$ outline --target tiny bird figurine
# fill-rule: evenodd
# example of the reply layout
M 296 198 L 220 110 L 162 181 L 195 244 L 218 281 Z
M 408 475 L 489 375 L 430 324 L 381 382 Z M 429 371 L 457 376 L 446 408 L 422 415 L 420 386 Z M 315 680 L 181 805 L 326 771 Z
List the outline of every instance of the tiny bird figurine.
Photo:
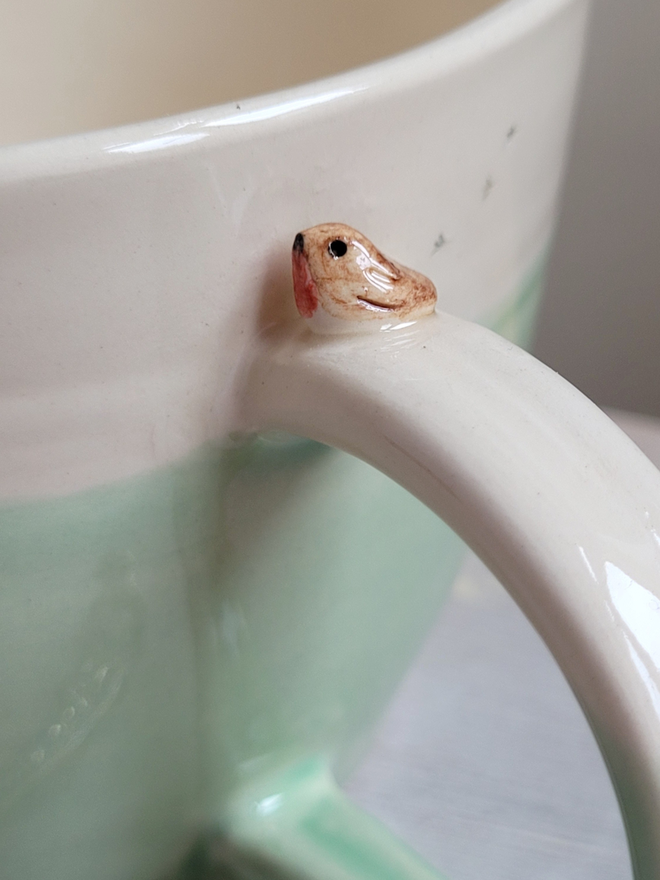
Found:
M 368 239 L 355 229 L 340 223 L 316 225 L 295 235 L 292 252 L 293 281 L 296 304 L 301 315 L 308 320 L 312 329 L 321 333 L 338 333 L 387 328 L 414 321 L 434 311 L 437 295 L 433 283 L 423 275 L 386 258 Z

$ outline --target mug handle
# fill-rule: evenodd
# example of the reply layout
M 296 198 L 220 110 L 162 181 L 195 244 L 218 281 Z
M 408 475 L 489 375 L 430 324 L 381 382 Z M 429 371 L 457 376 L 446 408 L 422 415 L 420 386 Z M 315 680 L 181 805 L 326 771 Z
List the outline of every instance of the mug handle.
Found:
M 565 380 L 521 349 L 486 329 L 444 313 L 435 313 L 410 327 L 375 333 L 320 337 L 311 333 L 302 320 L 279 330 L 263 342 L 250 367 L 240 399 L 245 430 L 283 430 L 338 447 L 370 463 L 404 486 L 445 520 L 484 561 L 512 595 L 551 650 L 582 705 L 606 761 L 623 812 L 636 880 L 658 880 L 660 871 L 660 473 L 607 416 Z

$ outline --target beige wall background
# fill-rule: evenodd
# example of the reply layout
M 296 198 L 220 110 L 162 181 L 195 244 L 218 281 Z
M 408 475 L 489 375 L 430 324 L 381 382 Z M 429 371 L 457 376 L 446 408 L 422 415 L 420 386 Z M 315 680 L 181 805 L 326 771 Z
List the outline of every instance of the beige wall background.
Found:
M 593 0 L 591 29 L 562 210 L 534 352 L 599 403 L 660 416 L 660 0 Z

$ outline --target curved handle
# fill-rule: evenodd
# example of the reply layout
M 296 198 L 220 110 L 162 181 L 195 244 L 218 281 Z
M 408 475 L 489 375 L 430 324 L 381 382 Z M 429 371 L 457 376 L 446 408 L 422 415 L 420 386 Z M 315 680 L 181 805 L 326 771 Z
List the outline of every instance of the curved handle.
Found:
M 244 426 L 251 430 L 278 429 L 309 437 L 355 454 L 395 479 L 435 511 L 465 539 L 504 584 L 549 646 L 582 704 L 609 768 L 626 820 L 636 879 L 651 880 L 660 874 L 660 473 L 604 414 L 571 385 L 523 351 L 483 328 L 440 312 L 407 327 L 366 334 L 316 336 L 302 322 L 271 337 L 253 363 L 242 395 Z

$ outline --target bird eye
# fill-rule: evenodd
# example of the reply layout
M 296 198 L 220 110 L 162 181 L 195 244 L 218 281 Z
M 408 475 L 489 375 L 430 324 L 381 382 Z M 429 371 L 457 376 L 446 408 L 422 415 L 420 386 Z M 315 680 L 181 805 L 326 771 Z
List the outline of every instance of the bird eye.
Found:
M 337 239 L 330 242 L 328 246 L 328 250 L 333 258 L 339 258 L 344 256 L 347 252 L 347 245 L 342 239 Z

